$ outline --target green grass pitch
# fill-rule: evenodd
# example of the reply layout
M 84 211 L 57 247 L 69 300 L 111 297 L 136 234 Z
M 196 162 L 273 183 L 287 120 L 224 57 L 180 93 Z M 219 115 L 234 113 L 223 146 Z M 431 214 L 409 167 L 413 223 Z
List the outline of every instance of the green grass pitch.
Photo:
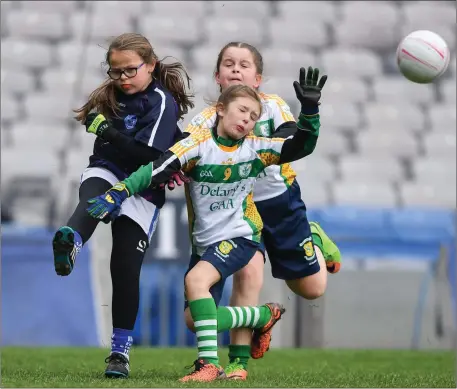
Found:
M 456 388 L 455 353 L 448 351 L 339 350 L 278 349 L 269 351 L 262 360 L 249 360 L 249 376 L 246 382 L 224 380 L 207 384 L 192 384 L 182 385 L 176 381 L 187 372 L 185 366 L 190 365 L 195 358 L 196 349 L 180 349 L 134 348 L 131 352 L 132 369 L 130 378 L 118 380 L 104 378 L 104 359 L 107 355 L 107 349 L 79 348 L 21 348 L 5 347 L 1 353 L 1 387 L 54 387 L 101 387 L 105 388 L 116 387 L 250 387 L 357 387 L 366 388 L 385 387 L 414 388 L 425 387 Z M 227 362 L 227 349 L 220 349 L 221 363 Z

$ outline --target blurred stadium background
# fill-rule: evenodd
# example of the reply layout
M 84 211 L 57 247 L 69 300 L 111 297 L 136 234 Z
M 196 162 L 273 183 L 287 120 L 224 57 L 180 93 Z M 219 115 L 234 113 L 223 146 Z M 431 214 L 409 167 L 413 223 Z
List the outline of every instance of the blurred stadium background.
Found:
M 342 273 L 330 277 L 326 296 L 310 303 L 297 298 L 267 272 L 262 300 L 282 300 L 289 309 L 272 342 L 277 347 L 420 348 L 451 348 L 455 339 L 455 297 L 456 113 L 455 2 L 435 1 L 313 2 L 283 1 L 1 1 L 2 271 L 2 345 L 108 345 L 111 328 L 109 258 L 111 243 L 110 226 L 101 225 L 79 258 L 72 276 L 61 279 L 54 274 L 51 247 L 52 230 L 66 219 L 76 203 L 79 177 L 88 160 L 94 138 L 72 119 L 72 112 L 105 77 L 106 68 L 101 65 L 110 37 L 132 30 L 147 35 L 160 58 L 171 55 L 184 62 L 193 80 L 197 106 L 185 119 L 185 124 L 204 107 L 203 97 L 216 97 L 217 90 L 212 77 L 218 51 L 227 41 L 242 40 L 258 46 L 265 60 L 265 82 L 261 90 L 281 95 L 299 113 L 292 85 L 300 66 L 314 65 L 330 76 L 321 99 L 322 131 L 315 153 L 305 160 L 295 163 L 310 219 L 321 222 L 343 249 L 344 261 Z M 135 344 L 153 345 L 194 345 L 194 338 L 184 327 L 182 315 L 182 280 L 189 254 L 185 206 L 182 190 L 174 190 L 165 206 L 142 273 L 141 308 L 135 330 Z M 417 29 L 429 29 L 441 35 L 451 48 L 452 58 L 448 71 L 433 85 L 414 85 L 400 76 L 395 63 L 395 48 L 404 35 Z

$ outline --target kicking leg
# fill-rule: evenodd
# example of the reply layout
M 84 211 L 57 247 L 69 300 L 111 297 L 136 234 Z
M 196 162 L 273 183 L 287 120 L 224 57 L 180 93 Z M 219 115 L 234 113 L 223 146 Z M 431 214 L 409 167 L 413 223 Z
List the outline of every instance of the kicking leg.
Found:
M 103 193 L 112 186 L 109 182 L 101 178 L 93 177 L 84 181 L 81 185 L 79 191 L 79 202 L 73 214 L 66 225 L 59 228 L 55 234 L 53 240 L 54 265 L 56 273 L 61 276 L 67 276 L 72 272 L 78 252 L 82 249 L 82 247 L 91 237 L 99 221 L 91 217 L 87 212 L 87 200 Z

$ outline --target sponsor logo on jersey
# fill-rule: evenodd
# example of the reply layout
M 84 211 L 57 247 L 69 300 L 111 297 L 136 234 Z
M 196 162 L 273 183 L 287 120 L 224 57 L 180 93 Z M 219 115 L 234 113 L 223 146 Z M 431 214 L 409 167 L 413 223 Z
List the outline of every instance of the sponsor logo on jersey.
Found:
M 262 136 L 266 137 L 270 136 L 269 125 L 268 123 L 263 123 L 259 125 L 259 132 Z
M 134 129 L 137 122 L 137 118 L 136 115 L 129 115 L 124 118 L 125 129 L 130 130 Z
M 200 177 L 213 177 L 212 172 L 210 171 L 205 170 L 200 172 Z
M 222 161 L 221 164 L 224 165 L 230 165 L 234 164 L 234 160 L 233 162 L 232 158 L 228 158 L 226 161 Z
M 250 163 L 246 163 L 246 164 L 239 165 L 238 172 L 240 177 L 243 178 L 247 178 L 251 172 L 252 166 Z
M 196 115 L 192 120 L 190 124 L 193 126 L 199 126 L 205 122 L 205 120 L 204 116 L 200 115 Z
M 189 137 L 184 139 L 179 142 L 181 146 L 186 147 L 190 147 L 194 145 L 195 145 L 195 143 L 193 139 Z

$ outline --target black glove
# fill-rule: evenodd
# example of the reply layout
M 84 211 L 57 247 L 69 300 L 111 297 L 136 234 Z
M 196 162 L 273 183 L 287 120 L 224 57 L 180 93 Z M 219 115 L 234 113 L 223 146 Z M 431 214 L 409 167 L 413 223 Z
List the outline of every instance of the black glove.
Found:
M 103 133 L 109 128 L 110 128 L 110 124 L 106 118 L 102 114 L 96 113 L 90 113 L 87 117 L 85 124 L 87 133 L 92 133 L 99 137 L 103 137 Z
M 320 105 L 321 91 L 327 80 L 327 75 L 322 76 L 319 81 L 319 69 L 317 68 L 308 67 L 308 73 L 306 73 L 306 69 L 302 67 L 300 70 L 299 82 L 295 81 L 293 84 L 296 94 L 297 99 L 301 102 L 301 113 L 308 115 L 318 113 L 318 106 Z

